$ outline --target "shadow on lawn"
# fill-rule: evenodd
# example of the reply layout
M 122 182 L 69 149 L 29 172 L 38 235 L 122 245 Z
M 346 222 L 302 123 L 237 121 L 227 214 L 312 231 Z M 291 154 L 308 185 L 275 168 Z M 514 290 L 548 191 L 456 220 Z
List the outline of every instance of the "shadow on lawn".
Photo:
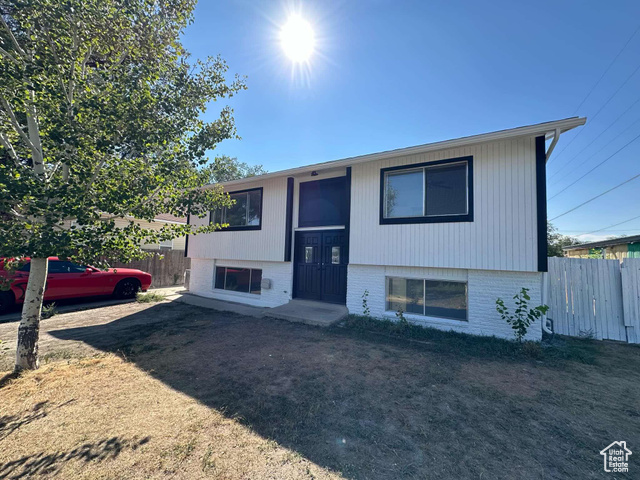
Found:
M 74 402 L 76 399 L 71 399 L 56 406 L 50 406 L 48 401 L 41 402 L 35 405 L 33 409 L 22 416 L 14 415 L 0 416 L 0 442 L 17 430 L 24 426 L 47 416 L 52 411 L 70 404 Z
M 121 437 L 113 437 L 93 443 L 85 443 L 67 452 L 45 453 L 43 452 L 26 456 L 16 460 L 5 463 L 0 463 L 0 478 L 28 478 L 38 475 L 56 475 L 66 463 L 73 461 L 98 462 L 115 458 L 125 449 L 135 450 L 149 441 L 149 437 L 128 440 Z
M 104 325 L 53 331 L 51 335 L 63 340 L 81 340 L 101 350 L 119 353 L 164 383 L 245 424 L 255 432 L 297 452 L 318 465 L 336 470 L 350 478 L 539 478 L 542 471 L 554 478 L 594 475 L 601 467 L 597 454 L 601 437 L 633 430 L 635 423 L 624 418 L 614 426 L 607 418 L 597 421 L 589 416 L 594 403 L 585 402 L 583 409 L 572 396 L 580 385 L 565 385 L 552 392 L 536 368 L 521 362 L 492 366 L 489 358 L 471 358 L 462 351 L 436 349 L 338 329 L 326 330 L 274 320 L 249 318 L 178 304 L 161 304 Z M 515 373 L 509 384 L 486 385 L 476 381 L 481 372 L 513 368 Z M 618 402 L 620 392 L 605 383 L 601 393 Z M 556 459 L 555 451 L 573 451 L 572 462 Z M 588 394 L 599 394 L 600 387 L 591 383 Z

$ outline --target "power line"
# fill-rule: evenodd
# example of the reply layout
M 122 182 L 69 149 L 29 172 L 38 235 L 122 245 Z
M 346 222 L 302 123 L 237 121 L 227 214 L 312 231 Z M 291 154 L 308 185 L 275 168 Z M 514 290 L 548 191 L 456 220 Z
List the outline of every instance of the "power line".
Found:
M 640 177 L 640 173 L 634 176 L 623 182 L 600 194 L 595 196 L 590 199 L 563 213 L 549 220 L 552 221 L 557 219 L 563 216 L 576 210 L 598 198 L 599 198 L 608 193 Z
M 640 117 L 631 124 L 621 132 L 601 147 L 601 148 L 585 158 L 585 162 L 589 160 L 595 156 L 620 137 L 633 127 L 640 121 Z M 553 186 L 559 184 L 563 179 L 562 177 L 549 185 L 549 186 Z
M 637 219 L 640 219 L 640 215 L 637 216 L 632 218 L 615 224 L 613 225 L 596 230 L 581 234 L 575 236 L 582 236 L 599 232 L 607 230 L 609 230 L 614 227 L 630 222 Z M 632 231 L 637 229 L 632 229 L 630 230 L 620 230 L 623 231 Z
M 600 166 L 612 158 L 620 152 L 640 138 L 640 134 L 634 138 L 634 139 L 630 141 L 622 147 L 601 162 L 585 173 L 580 177 L 568 185 L 563 188 L 562 190 L 548 199 L 550 200 L 565 192 L 569 188 L 577 183 Z
M 558 174 L 563 170 L 585 150 L 595 142 L 599 138 L 611 128 L 621 118 L 628 112 L 639 102 L 640 102 L 640 98 L 639 98 L 633 103 L 621 114 L 605 129 L 599 134 L 588 144 L 573 157 L 567 162 L 557 171 L 549 178 L 552 178 Z M 605 145 L 607 145 L 612 142 L 610 142 Z M 617 136 L 614 138 L 618 138 Z
M 608 99 L 592 117 L 590 121 L 593 122 L 601 112 L 609 103 L 640 69 L 640 63 L 634 70 L 618 88 Z M 558 154 L 555 158 L 558 158 L 567 148 L 577 138 L 586 130 L 583 128 L 570 140 Z
M 573 115 L 577 113 L 580 108 L 585 102 L 597 87 L 602 80 L 619 57 L 627 47 L 631 41 L 640 30 L 640 25 L 629 38 L 622 48 L 617 54 L 596 82 L 591 89 L 580 103 L 574 112 Z

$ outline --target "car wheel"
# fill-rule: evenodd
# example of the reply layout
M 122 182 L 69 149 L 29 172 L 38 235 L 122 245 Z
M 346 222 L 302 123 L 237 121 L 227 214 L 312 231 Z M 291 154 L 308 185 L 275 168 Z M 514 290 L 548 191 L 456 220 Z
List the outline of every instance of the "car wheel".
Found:
M 120 281 L 117 285 L 114 291 L 114 295 L 116 298 L 123 299 L 133 298 L 140 289 L 140 283 L 137 279 L 129 278 Z
M 0 291 L 0 314 L 8 312 L 15 304 L 15 299 L 14 294 L 10 291 Z

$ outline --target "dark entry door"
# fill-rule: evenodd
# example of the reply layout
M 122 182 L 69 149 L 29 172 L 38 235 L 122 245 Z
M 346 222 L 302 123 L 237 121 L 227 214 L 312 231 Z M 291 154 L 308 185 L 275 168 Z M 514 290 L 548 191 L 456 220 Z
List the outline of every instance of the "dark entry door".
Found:
M 296 246 L 295 265 L 296 271 L 295 288 L 295 296 L 298 298 L 323 301 L 334 303 L 346 303 L 347 255 L 347 238 L 344 230 L 329 230 L 325 231 L 296 232 Z

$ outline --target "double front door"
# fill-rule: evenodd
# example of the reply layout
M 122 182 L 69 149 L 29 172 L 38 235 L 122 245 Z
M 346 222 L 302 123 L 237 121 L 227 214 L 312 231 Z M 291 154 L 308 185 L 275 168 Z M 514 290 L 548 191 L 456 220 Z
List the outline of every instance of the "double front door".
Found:
M 334 303 L 346 303 L 347 257 L 347 238 L 344 228 L 336 230 L 310 231 L 302 231 L 296 232 L 295 243 L 295 285 L 294 294 L 295 298 L 323 301 Z

